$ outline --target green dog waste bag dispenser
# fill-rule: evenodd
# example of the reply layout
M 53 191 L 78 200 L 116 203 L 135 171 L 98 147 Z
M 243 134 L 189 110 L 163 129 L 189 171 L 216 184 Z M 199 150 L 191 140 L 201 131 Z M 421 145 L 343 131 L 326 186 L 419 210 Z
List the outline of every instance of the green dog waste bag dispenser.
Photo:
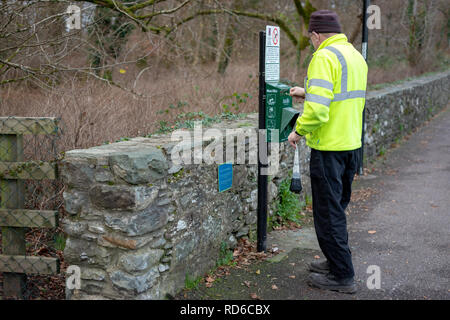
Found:
M 292 131 L 296 123 L 297 118 L 300 112 L 292 107 L 292 98 L 289 94 L 290 88 L 288 85 L 278 82 L 266 82 L 266 117 L 267 139 L 268 142 L 283 142 L 288 140 L 288 136 Z M 277 141 L 274 141 L 275 137 L 273 137 L 273 130 L 278 130 L 279 136 Z
M 296 125 L 296 120 L 300 112 L 292 107 L 292 98 L 289 94 L 290 88 L 288 85 L 278 82 L 266 82 L 266 117 L 267 139 L 268 142 L 282 142 L 287 141 L 289 135 L 293 130 Z M 295 153 L 293 171 L 290 187 L 290 192 L 299 193 L 302 191 L 302 186 L 300 172 L 299 150 L 296 148 Z M 279 131 L 278 141 L 273 134 L 275 129 Z

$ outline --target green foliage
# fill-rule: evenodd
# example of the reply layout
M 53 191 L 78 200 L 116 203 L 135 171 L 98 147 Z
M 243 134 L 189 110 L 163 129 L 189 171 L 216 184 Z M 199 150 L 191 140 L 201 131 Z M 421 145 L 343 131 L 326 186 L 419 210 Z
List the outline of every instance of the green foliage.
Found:
M 312 205 L 312 196 L 308 195 L 310 194 L 305 194 L 305 205 L 307 206 Z
M 233 251 L 229 249 L 227 244 L 224 242 L 222 242 L 221 245 L 219 255 L 219 257 L 216 263 L 216 267 L 225 266 L 231 266 L 236 264 L 236 262 L 233 262 Z
M 112 71 L 110 70 L 104 70 L 103 77 L 104 79 L 108 81 L 112 81 Z
M 180 129 L 192 129 L 197 121 L 201 122 L 202 126 L 208 126 L 214 123 L 218 123 L 224 120 L 234 120 L 239 119 L 247 115 L 243 113 L 236 114 L 231 112 L 232 111 L 222 113 L 214 116 L 210 116 L 202 111 L 192 112 L 183 112 L 179 113 L 176 117 L 177 120 L 173 123 L 168 123 L 170 122 L 164 120 L 160 121 L 160 127 L 154 132 L 150 134 L 146 135 L 146 137 L 150 137 L 154 134 L 165 134 Z M 170 114 L 173 110 L 178 112 L 183 109 L 184 106 L 188 106 L 188 102 L 178 102 L 176 106 L 172 104 L 166 109 L 158 111 L 158 114 Z M 250 95 L 245 94 L 241 97 L 240 95 L 236 95 L 235 98 L 241 100 L 241 103 L 244 103 L 246 98 L 251 98 Z
M 168 183 L 173 183 L 177 182 L 184 177 L 187 172 L 186 173 L 183 167 L 181 170 L 175 173 L 173 173 L 171 178 L 168 178 Z
M 190 105 L 186 102 L 180 101 L 176 104 L 178 105 L 170 104 L 168 108 L 161 110 L 158 111 L 157 114 L 168 114 L 173 110 L 180 110 L 184 107 Z
M 197 289 L 202 279 L 202 277 L 201 276 L 197 277 L 192 277 L 187 273 L 186 272 L 185 279 L 185 289 L 191 290 L 193 289 Z
M 147 63 L 146 57 L 145 57 L 138 59 L 136 62 L 136 66 L 141 69 L 143 69 L 147 67 L 148 65 L 148 61 Z
M 427 108 L 427 118 L 430 119 L 432 117 L 433 113 L 433 106 L 431 106 Z
M 115 141 L 116 142 L 128 141 L 131 139 L 128 137 L 121 137 L 121 138 Z
M 243 104 L 247 103 L 247 100 L 252 98 L 252 95 L 251 95 L 247 93 L 240 93 L 234 92 L 232 95 L 223 97 L 219 102 L 220 104 L 222 101 L 226 101 L 229 103 L 224 103 L 221 105 L 222 109 L 225 114 L 231 114 L 233 109 L 234 112 L 239 112 L 239 107 Z
M 298 223 L 300 222 L 300 211 L 305 207 L 306 203 L 299 200 L 299 196 L 289 190 L 290 188 L 291 178 L 287 178 L 281 182 L 279 188 L 279 193 L 277 202 L 275 215 L 280 218 L 276 221 L 271 221 L 274 226 L 279 225 L 278 221 L 282 224 L 285 222 L 292 221 Z
M 377 120 L 373 126 L 372 129 L 372 134 L 374 134 L 380 130 L 381 126 L 378 120 Z
M 426 48 L 426 40 L 429 35 L 427 31 L 427 21 L 428 11 L 430 6 L 428 1 L 408 0 L 408 4 L 406 10 L 407 17 L 408 21 L 409 32 L 409 36 L 407 48 L 407 58 L 410 66 L 413 67 L 417 66 L 422 60 L 424 57 L 424 51 Z
M 54 236 L 54 248 L 57 250 L 63 251 L 65 247 L 66 243 L 66 239 L 64 234 L 62 233 L 56 233 Z

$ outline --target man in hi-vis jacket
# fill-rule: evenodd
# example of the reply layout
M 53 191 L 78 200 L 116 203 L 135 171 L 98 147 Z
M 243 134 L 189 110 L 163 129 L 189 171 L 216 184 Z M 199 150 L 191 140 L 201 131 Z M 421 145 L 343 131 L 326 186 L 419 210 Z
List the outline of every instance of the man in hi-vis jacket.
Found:
M 336 12 L 322 10 L 312 13 L 308 30 L 313 45 L 316 50 L 309 65 L 303 88 L 294 86 L 290 91 L 291 97 L 305 97 L 303 114 L 298 118 L 295 130 L 289 135 L 288 140 L 292 146 L 305 135 L 307 145 L 311 148 L 310 173 L 312 191 L 314 223 L 318 242 L 326 260 L 310 263 L 311 274 L 308 283 L 313 287 L 349 293 L 357 292 L 354 277 L 354 271 L 349 246 L 345 210 L 351 198 L 351 185 L 358 166 L 362 131 L 362 117 L 365 100 L 368 67 L 363 57 L 352 45 L 341 31 L 341 27 Z

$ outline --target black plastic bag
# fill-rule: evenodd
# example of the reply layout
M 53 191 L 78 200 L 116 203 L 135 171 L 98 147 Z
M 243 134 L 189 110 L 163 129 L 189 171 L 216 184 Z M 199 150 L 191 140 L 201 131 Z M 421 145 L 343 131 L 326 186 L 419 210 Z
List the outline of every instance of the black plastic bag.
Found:
M 301 176 L 300 171 L 299 150 L 298 146 L 296 145 L 295 153 L 294 158 L 293 173 L 290 186 L 290 191 L 296 193 L 300 193 L 302 190 Z

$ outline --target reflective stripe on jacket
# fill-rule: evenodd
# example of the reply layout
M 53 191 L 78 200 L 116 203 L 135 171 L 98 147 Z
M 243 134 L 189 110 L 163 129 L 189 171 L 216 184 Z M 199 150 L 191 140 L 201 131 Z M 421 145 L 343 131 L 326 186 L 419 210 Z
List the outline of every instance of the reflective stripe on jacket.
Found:
M 325 40 L 314 54 L 308 68 L 307 76 L 305 80 L 305 98 L 303 114 L 297 120 L 296 132 L 306 136 L 307 146 L 319 150 L 340 151 L 361 148 L 362 116 L 365 100 L 368 67 L 362 55 L 347 41 L 347 37 L 343 34 L 337 34 Z

